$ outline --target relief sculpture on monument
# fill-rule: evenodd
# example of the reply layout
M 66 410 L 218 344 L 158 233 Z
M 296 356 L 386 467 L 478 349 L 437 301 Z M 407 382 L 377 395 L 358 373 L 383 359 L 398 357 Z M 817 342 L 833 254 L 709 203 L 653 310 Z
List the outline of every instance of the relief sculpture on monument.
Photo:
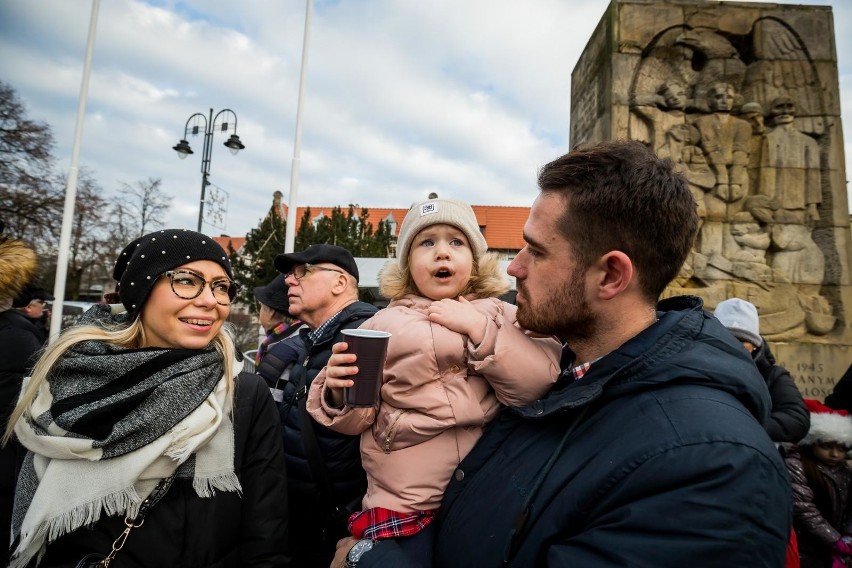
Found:
M 761 332 L 772 341 L 792 341 L 806 336 L 817 342 L 846 325 L 839 292 L 828 292 L 826 258 L 838 258 L 835 238 L 814 238 L 818 229 L 829 235 L 833 211 L 823 205 L 831 191 L 829 176 L 832 118 L 828 115 L 816 65 L 792 24 L 778 17 L 760 16 L 744 25 L 724 30 L 705 17 L 701 26 L 686 22 L 657 31 L 640 50 L 630 83 L 627 136 L 648 143 L 660 156 L 671 158 L 689 181 L 702 222 L 694 250 L 670 293 L 691 293 L 703 296 L 710 309 L 720 300 L 734 296 L 749 300 L 759 308 Z

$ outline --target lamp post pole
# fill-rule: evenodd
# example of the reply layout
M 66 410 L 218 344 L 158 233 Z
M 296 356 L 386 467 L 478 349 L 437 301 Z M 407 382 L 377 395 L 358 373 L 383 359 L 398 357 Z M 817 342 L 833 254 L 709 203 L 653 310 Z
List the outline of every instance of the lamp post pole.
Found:
M 237 125 L 237 115 L 230 109 L 222 109 L 214 116 L 212 107 L 207 117 L 202 113 L 195 113 L 188 118 L 185 127 L 183 138 L 172 148 L 178 153 L 179 159 L 184 159 L 193 152 L 187 140 L 189 135 L 196 136 L 201 132 L 201 125 L 203 125 L 204 140 L 203 144 L 201 170 L 202 176 L 198 223 L 197 231 L 201 232 L 202 228 L 206 188 L 210 184 L 208 180 L 212 153 L 212 142 L 214 133 L 218 125 L 221 132 L 233 131 L 230 137 L 224 144 L 235 155 L 241 150 L 245 148 L 236 133 Z M 232 117 L 232 122 L 228 121 Z

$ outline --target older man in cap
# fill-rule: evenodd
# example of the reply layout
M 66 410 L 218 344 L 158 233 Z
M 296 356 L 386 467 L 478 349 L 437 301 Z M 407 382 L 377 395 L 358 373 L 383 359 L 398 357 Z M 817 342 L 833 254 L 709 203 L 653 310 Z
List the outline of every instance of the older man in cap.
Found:
M 290 521 L 289 532 L 294 567 L 328 566 L 333 558 L 337 540 L 349 533 L 346 524 L 348 513 L 359 509 L 361 499 L 366 489 L 366 478 L 360 463 L 359 437 L 338 434 L 314 422 L 305 410 L 306 394 L 312 381 L 326 364 L 331 353 L 331 346 L 342 340 L 341 330 L 357 328 L 377 311 L 376 307 L 358 300 L 358 267 L 351 253 L 344 248 L 326 244 L 315 244 L 300 252 L 278 255 L 274 265 L 283 275 L 288 289 L 289 313 L 306 324 L 300 332 L 306 352 L 301 365 L 294 365 L 282 393 L 281 414 L 288 481 Z
M 28 283 L 13 301 L 12 306 L 31 323 L 35 327 L 37 336 L 41 344 L 44 344 L 48 337 L 49 333 L 46 321 L 49 317 L 49 310 L 44 309 L 46 302 L 54 300 L 54 297 L 46 292 L 44 288 L 31 283 Z

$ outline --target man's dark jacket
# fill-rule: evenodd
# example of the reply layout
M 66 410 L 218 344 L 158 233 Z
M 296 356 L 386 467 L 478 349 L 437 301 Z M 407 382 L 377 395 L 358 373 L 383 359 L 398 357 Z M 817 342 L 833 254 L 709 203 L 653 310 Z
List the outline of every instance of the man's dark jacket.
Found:
M 783 567 L 791 517 L 790 489 L 783 461 L 763 427 L 769 411 L 769 397 L 764 382 L 739 342 L 716 320 L 703 311 L 699 298 L 680 297 L 661 302 L 658 322 L 594 364 L 579 382 L 570 382 L 571 351 L 563 356 L 563 377 L 547 397 L 521 409 L 506 409 L 486 429 L 482 438 L 460 465 L 448 486 L 438 522 L 434 567 L 625 566 L 671 567 L 696 566 Z M 394 541 L 382 541 L 360 559 L 359 566 L 406 566 Z M 519 535 L 513 545 L 512 534 L 515 526 Z
M 302 431 L 306 391 L 313 380 L 328 362 L 332 345 L 344 340 L 340 330 L 357 328 L 379 310 L 376 306 L 358 301 L 344 308 L 335 322 L 315 341 L 311 341 L 308 328 L 300 331 L 307 355 L 291 369 L 288 383 L 284 388 L 283 401 L 280 406 L 292 523 L 290 533 L 295 566 L 299 566 L 304 554 L 314 548 L 321 559 L 304 565 L 329 565 L 336 540 L 347 534 L 341 517 L 330 527 L 326 526 L 327 507 L 321 498 L 321 494 L 307 458 Z M 366 490 L 366 476 L 361 466 L 359 437 L 340 434 L 317 424 L 308 415 L 326 466 L 331 489 L 332 505 L 341 507 L 351 505 L 357 509 Z

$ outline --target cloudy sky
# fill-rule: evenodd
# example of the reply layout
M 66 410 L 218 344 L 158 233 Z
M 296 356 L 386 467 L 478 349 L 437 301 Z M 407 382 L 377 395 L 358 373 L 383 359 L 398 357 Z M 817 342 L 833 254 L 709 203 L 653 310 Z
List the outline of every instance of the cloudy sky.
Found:
M 405 207 L 433 192 L 483 205 L 529 205 L 537 194 L 534 181 L 536 168 L 569 149 L 570 73 L 608 4 L 608 0 L 314 0 L 303 118 L 298 206 L 356 204 L 368 207 Z M 109 195 L 126 184 L 158 176 L 174 199 L 168 226 L 196 228 L 200 193 L 202 136 L 188 139 L 196 153 L 181 162 L 173 150 L 191 114 L 232 108 L 238 116 L 237 133 L 247 148 L 235 157 L 222 145 L 229 137 L 218 132 L 214 137 L 210 182 L 229 194 L 226 220 L 217 227 L 205 224 L 206 233 L 243 236 L 267 212 L 276 189 L 289 199 L 306 0 L 109 0 L 101 2 L 80 160 Z M 0 0 L 0 79 L 13 87 L 27 106 L 29 117 L 48 123 L 53 129 L 60 166 L 68 171 L 91 8 L 90 0 Z M 798 4 L 833 5 L 844 119 L 848 133 L 852 108 L 852 27 L 852 2 L 796 0 Z

